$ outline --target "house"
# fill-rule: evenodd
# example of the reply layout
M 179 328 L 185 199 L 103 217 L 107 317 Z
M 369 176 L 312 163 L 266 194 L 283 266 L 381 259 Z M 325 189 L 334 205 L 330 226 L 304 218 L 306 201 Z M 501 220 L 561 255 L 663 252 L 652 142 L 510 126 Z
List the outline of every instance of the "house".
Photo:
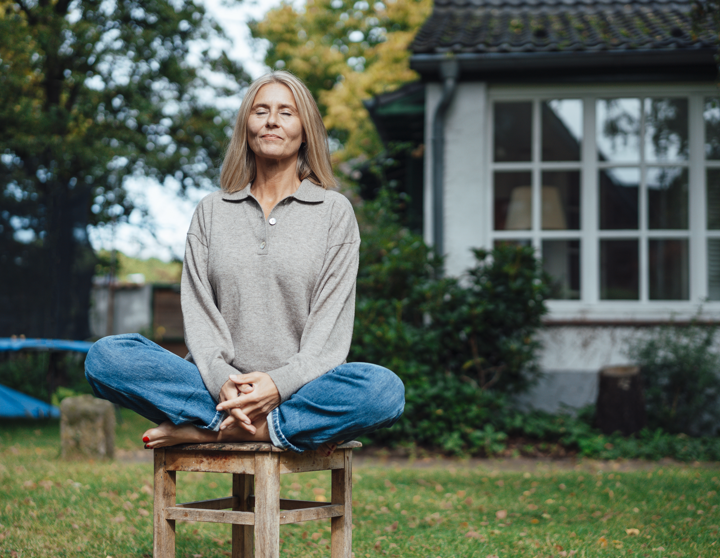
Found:
M 375 98 L 368 106 L 382 136 L 389 140 L 389 128 L 407 136 L 413 128 L 402 124 L 403 107 L 417 106 L 419 94 L 424 97 L 424 149 L 423 229 L 425 238 L 447 256 L 446 272 L 457 276 L 472 264 L 471 248 L 508 242 L 532 245 L 555 280 L 544 332 L 541 365 L 547 376 L 530 397 L 535 406 L 551 410 L 561 403 L 578 406 L 595 401 L 597 372 L 602 366 L 625 363 L 626 342 L 656 324 L 690 320 L 702 311 L 701 319 L 720 321 L 720 91 L 717 86 L 717 29 L 691 18 L 692 2 L 659 0 L 623 2 L 599 0 L 436 0 L 433 12 L 411 44 L 411 67 L 421 75 L 421 83 Z

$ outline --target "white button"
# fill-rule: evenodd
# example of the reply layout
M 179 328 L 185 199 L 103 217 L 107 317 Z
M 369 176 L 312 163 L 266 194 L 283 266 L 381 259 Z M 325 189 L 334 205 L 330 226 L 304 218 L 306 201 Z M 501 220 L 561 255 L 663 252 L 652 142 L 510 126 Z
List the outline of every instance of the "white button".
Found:
M 276 220 L 275 218 L 270 218 L 268 222 L 269 222 L 270 225 L 275 225 L 277 221 Z
M 265 248 L 266 244 L 267 243 L 263 241 L 260 245 L 260 248 L 263 249 Z

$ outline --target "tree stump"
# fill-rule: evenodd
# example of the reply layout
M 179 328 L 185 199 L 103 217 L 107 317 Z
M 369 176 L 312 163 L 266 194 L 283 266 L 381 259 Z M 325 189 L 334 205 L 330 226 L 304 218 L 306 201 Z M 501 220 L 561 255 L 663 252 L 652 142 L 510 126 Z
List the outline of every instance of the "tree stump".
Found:
M 84 395 L 76 397 L 69 397 L 63 400 L 60 405 L 61 417 L 60 432 L 63 458 L 91 458 L 110 459 L 114 458 L 115 413 L 113 405 L 108 401 L 97 399 L 90 395 Z
M 602 368 L 599 373 L 599 385 L 594 426 L 598 428 L 605 434 L 611 434 L 618 431 L 627 436 L 640 431 L 646 426 L 646 413 L 640 368 L 636 366 L 614 366 Z

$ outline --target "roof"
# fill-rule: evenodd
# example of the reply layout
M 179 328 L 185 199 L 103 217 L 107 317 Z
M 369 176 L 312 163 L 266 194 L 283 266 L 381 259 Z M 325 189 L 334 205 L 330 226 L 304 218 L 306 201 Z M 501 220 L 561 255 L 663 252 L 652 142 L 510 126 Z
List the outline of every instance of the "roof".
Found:
M 377 95 L 371 99 L 363 102 L 371 117 L 376 128 L 384 143 L 393 142 L 407 142 L 422 143 L 424 139 L 424 122 L 425 102 L 425 85 L 420 82 L 411 82 L 394 91 Z
M 16 338 L 0 338 L 0 351 L 15 351 L 31 349 L 49 351 L 71 351 L 87 353 L 93 344 L 92 342 L 66 340 L 46 339 L 32 338 L 28 339 Z
M 503 61 L 528 59 L 547 65 L 547 60 L 555 60 L 554 65 L 580 65 L 594 59 L 605 65 L 617 64 L 619 58 L 637 60 L 637 65 L 644 66 L 638 56 L 660 60 L 665 56 L 664 63 L 686 65 L 689 59 L 714 68 L 712 56 L 717 49 L 718 37 L 709 24 L 695 33 L 691 16 L 692 3 L 687 1 L 645 0 L 619 2 L 614 0 L 436 0 L 433 12 L 416 36 L 411 46 L 413 66 L 422 73 L 426 61 L 454 54 L 461 60 L 461 75 L 463 67 L 462 60 L 493 60 Z M 665 57 L 668 53 L 675 55 L 669 59 Z M 492 64 L 484 68 L 492 70 Z

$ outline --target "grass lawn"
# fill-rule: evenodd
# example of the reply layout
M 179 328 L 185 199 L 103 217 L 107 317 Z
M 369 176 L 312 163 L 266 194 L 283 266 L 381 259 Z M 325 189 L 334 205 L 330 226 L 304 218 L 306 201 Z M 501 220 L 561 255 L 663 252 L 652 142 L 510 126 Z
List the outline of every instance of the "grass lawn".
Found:
M 503 471 L 503 465 L 472 467 L 460 461 L 456 467 L 422 468 L 373 465 L 354 468 L 354 556 L 360 558 L 387 556 L 428 558 L 447 557 L 652 556 L 720 557 L 719 467 L 715 466 L 659 466 L 628 472 L 597 471 L 590 462 L 570 471 L 541 467 L 531 471 Z M 1 422 L 0 427 L 0 557 L 107 557 L 152 556 L 152 464 L 148 462 L 61 462 L 58 423 Z M 230 556 L 229 525 L 177 523 L 177 557 L 203 558 Z M 329 520 L 281 527 L 282 556 L 329 557 Z M 230 475 L 178 473 L 178 502 L 219 497 L 230 494 Z M 323 500 L 329 496 L 329 473 L 283 475 L 283 497 Z M 117 447 L 136 450 L 145 421 L 127 412 L 118 428 Z

